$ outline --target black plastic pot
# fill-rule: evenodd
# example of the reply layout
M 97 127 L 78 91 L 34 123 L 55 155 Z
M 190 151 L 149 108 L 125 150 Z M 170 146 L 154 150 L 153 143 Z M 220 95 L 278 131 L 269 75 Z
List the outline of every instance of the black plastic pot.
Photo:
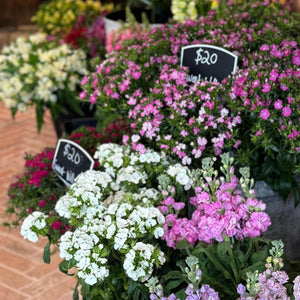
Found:
M 96 126 L 97 122 L 94 117 L 96 110 L 96 106 L 86 102 L 79 104 L 83 113 L 81 115 L 68 106 L 64 108 L 66 108 L 67 113 L 60 113 L 55 120 L 54 123 L 55 130 L 58 138 L 61 138 L 65 134 L 69 134 L 76 129 L 82 126 Z
M 137 22 L 142 23 L 142 13 L 145 13 L 150 23 L 164 24 L 165 23 L 172 17 L 172 14 L 170 10 L 157 9 L 155 10 L 154 19 L 152 19 L 152 11 L 149 9 L 138 8 L 134 8 L 130 10 L 132 11 L 131 12 L 134 16 Z M 106 14 L 106 18 L 115 21 L 126 21 L 126 14 L 125 10 L 120 10 L 108 14 L 107 16 Z

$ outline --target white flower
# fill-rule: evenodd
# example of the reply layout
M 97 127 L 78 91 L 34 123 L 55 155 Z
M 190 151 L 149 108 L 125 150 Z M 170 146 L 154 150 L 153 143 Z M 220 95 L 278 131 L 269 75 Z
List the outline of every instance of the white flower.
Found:
M 159 238 L 163 236 L 164 235 L 164 231 L 162 227 L 157 227 L 154 231 L 154 237 L 158 239 Z
M 129 277 L 135 281 L 139 281 L 143 282 L 150 278 L 152 274 L 155 263 L 157 265 L 162 265 L 165 261 L 164 253 L 150 244 L 145 244 L 141 242 L 137 242 L 133 248 L 129 250 L 129 251 L 126 255 L 123 265 L 123 267 Z M 138 256 L 138 260 L 136 259 Z
M 41 212 L 35 211 L 34 212 L 27 216 L 25 220 L 23 221 L 20 232 L 24 239 L 27 239 L 32 242 L 37 242 L 38 238 L 38 234 L 34 231 L 32 229 L 34 228 L 38 230 L 43 230 L 46 226 L 46 222 L 45 220 L 48 216 Z

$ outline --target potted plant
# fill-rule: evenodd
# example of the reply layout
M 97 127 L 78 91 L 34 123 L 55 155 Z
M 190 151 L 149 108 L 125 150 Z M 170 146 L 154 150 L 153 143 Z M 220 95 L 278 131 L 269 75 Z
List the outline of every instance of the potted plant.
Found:
M 55 209 L 61 218 L 67 219 L 72 226 L 72 231 L 67 231 L 60 237 L 59 248 L 61 257 L 65 259 L 60 265 L 60 270 L 67 273 L 70 268 L 75 268 L 83 299 L 102 297 L 106 299 L 149 299 L 166 299 L 162 296 L 172 294 L 169 299 L 189 299 L 191 295 L 215 296 L 209 299 L 235 299 L 240 296 L 246 296 L 246 283 L 251 271 L 259 273 L 265 272 L 265 261 L 275 263 L 266 267 L 278 271 L 282 266 L 282 244 L 273 243 L 259 236 L 270 226 L 270 219 L 264 211 L 265 207 L 264 203 L 256 199 L 252 189 L 254 181 L 249 179 L 249 170 L 243 168 L 240 180 L 234 175 L 233 160 L 228 154 L 222 155 L 221 174 L 216 171 L 214 159 L 205 159 L 201 168 L 191 171 L 187 167 L 173 161 L 159 153 L 149 149 L 140 155 L 129 147 L 112 144 L 103 144 L 98 147 L 95 156 L 99 163 L 100 171 L 88 171 L 79 175 L 67 193 L 57 201 Z M 50 215 L 34 212 L 23 221 L 21 233 L 25 238 L 35 242 L 37 235 L 47 235 L 47 225 L 51 219 Z M 273 272 L 273 280 L 278 280 L 281 285 L 281 294 L 287 296 L 291 294 L 284 285 L 289 279 L 286 273 L 282 282 Z M 187 220 L 186 209 L 188 202 L 195 206 L 192 218 Z M 196 195 L 189 198 L 186 193 L 192 187 Z M 77 286 L 73 298 L 78 299 Z M 268 284 L 260 281 L 261 289 Z M 253 297 L 253 293 L 247 283 L 247 287 Z M 270 252 L 273 261 L 268 258 Z M 295 295 L 299 293 L 296 288 Z
M 81 78 L 86 72 L 86 55 L 82 50 L 73 48 L 65 44 L 58 45 L 55 41 L 48 41 L 46 34 L 40 33 L 30 34 L 28 38 L 20 37 L 9 45 L 2 49 L 0 57 L 1 64 L 0 69 L 0 99 L 11 111 L 13 116 L 19 111 L 26 111 L 28 107 L 34 106 L 36 111 L 37 127 L 39 131 L 43 123 L 43 115 L 46 109 L 50 109 L 54 123 L 60 113 L 67 114 L 67 106 L 81 115 L 82 113 L 78 99 L 78 90 Z
M 99 56 L 103 58 L 105 54 L 105 32 L 103 16 L 113 9 L 113 4 L 103 4 L 98 1 L 63 1 L 49 1 L 40 6 L 36 15 L 31 20 L 36 23 L 40 31 L 48 34 L 50 39 L 55 39 L 68 44 L 72 44 L 76 48 L 80 48 L 84 50 L 89 58 Z

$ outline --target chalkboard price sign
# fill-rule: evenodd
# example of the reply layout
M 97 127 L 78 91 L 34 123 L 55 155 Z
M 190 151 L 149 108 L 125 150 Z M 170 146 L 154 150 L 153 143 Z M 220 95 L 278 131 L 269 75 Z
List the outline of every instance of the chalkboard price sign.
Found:
M 210 45 L 202 44 L 196 44 L 183 47 L 181 51 L 181 58 L 180 65 L 185 66 L 189 68 L 189 73 L 187 77 L 187 81 L 189 84 L 193 84 L 199 81 L 221 82 L 222 80 L 236 72 L 237 60 L 237 56 L 234 54 L 222 48 Z
M 72 184 L 77 176 L 81 173 L 92 169 L 94 165 L 94 161 L 88 153 L 80 146 L 72 141 L 64 139 L 60 139 L 58 142 L 53 160 L 52 167 L 54 171 L 58 176 L 68 187 Z

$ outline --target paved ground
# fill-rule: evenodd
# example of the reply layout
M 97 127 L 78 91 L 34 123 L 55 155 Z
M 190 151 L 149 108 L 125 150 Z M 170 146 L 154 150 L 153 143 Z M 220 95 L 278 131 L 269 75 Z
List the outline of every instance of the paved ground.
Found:
M 65 300 L 72 299 L 72 289 L 75 285 L 75 279 L 62 274 L 58 269 L 60 259 L 57 253 L 53 255 L 50 265 L 45 264 L 42 259 L 43 249 L 47 242 L 46 239 L 40 240 L 36 243 L 32 243 L 22 238 L 18 229 L 13 230 L 9 230 L 0 225 L 0 300 Z M 46 113 L 46 121 L 40 134 L 37 133 L 34 111 L 32 110 L 27 113 L 17 113 L 15 120 L 12 119 L 9 111 L 0 102 L 0 224 L 8 218 L 4 212 L 7 206 L 7 197 L 6 193 L 9 185 L 15 180 L 15 176 L 23 172 L 24 161 L 23 157 L 25 152 L 34 154 L 39 153 L 45 146 L 55 146 L 57 141 L 50 116 Z

